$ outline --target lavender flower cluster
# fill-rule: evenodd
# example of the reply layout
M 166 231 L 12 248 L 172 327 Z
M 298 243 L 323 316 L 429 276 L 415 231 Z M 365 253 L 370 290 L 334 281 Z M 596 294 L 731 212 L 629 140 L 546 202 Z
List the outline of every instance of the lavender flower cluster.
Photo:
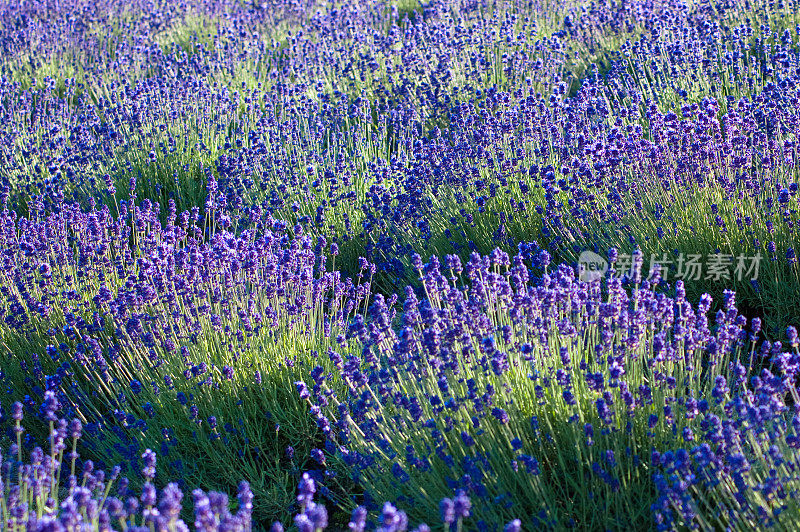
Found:
M 273 463 L 287 445 L 314 439 L 314 421 L 303 419 L 303 406 L 292 400 L 292 378 L 312 356 L 307 350 L 323 350 L 344 333 L 353 315 L 364 310 L 371 268 L 365 261 L 362 282 L 355 282 L 329 269 L 325 240 L 314 241 L 297 227 L 291 237 L 286 226 L 255 208 L 248 213 L 255 229 L 235 235 L 223 230 L 211 234 L 196 210 L 177 215 L 173 210 L 164 226 L 158 219 L 158 205 L 146 201 L 121 203 L 122 217 L 113 217 L 107 205 L 83 211 L 75 205 L 62 204 L 57 212 L 38 213 L 35 219 L 18 219 L 10 210 L 0 214 L 0 247 L 3 251 L 2 300 L 0 307 L 8 353 L 1 377 L 3 386 L 34 413 L 48 390 L 56 393 L 67 417 L 80 416 L 92 437 L 83 443 L 94 458 L 137 471 L 141 454 L 145 448 L 160 449 L 165 478 L 207 478 L 219 487 L 236 485 L 227 473 L 233 468 L 253 471 L 266 467 L 278 474 L 303 462 Z M 264 497 L 257 514 L 281 515 L 290 505 L 291 492 Z M 223 456 L 214 463 L 196 462 L 197 454 Z M 257 493 L 268 490 L 270 479 L 254 484 Z M 298 446 L 307 456 L 308 442 Z M 336 254 L 335 244 L 329 249 L 332 259 Z
M 702 414 L 701 431 L 691 447 L 683 447 L 652 457 L 653 466 L 660 471 L 655 478 L 658 494 L 653 510 L 659 530 L 670 530 L 678 526 L 692 529 L 727 528 L 733 530 L 750 530 L 754 527 L 792 529 L 800 524 L 800 509 L 797 504 L 800 479 L 798 475 L 800 439 L 800 418 L 797 413 L 798 395 L 795 384 L 797 341 L 797 331 L 793 328 L 788 332 L 796 356 L 779 355 L 777 362 L 782 371 L 776 375 L 767 370 L 751 377 L 751 387 L 725 401 L 724 408 L 716 414 L 708 412 Z
M 322 505 L 313 501 L 317 489 L 315 481 L 309 473 L 304 473 L 298 487 L 297 499 L 301 510 L 294 518 L 294 524 L 299 532 L 320 532 L 329 526 L 327 509 Z M 368 522 L 368 510 L 363 506 L 357 506 L 352 512 L 351 518 L 347 525 L 347 529 L 351 532 L 362 532 L 373 529 L 382 532 L 404 532 L 409 530 L 409 520 L 406 512 L 397 509 L 393 504 L 387 502 L 382 506 L 378 523 Z M 464 523 L 471 515 L 471 501 L 463 492 L 459 492 L 453 499 L 448 498 L 442 499 L 440 504 L 442 521 L 447 530 L 454 523 L 460 531 Z M 508 524 L 505 530 L 510 532 L 519 531 L 519 521 L 515 520 Z M 423 523 L 413 529 L 413 532 L 430 532 L 431 528 Z M 276 522 L 270 528 L 271 532 L 283 532 L 284 528 L 282 523 Z
M 538 240 L 562 261 L 574 261 L 581 250 L 642 247 L 648 255 L 713 252 L 769 256 L 768 272 L 756 284 L 730 279 L 687 286 L 692 298 L 734 286 L 747 307 L 765 314 L 771 329 L 800 311 L 796 293 L 781 286 L 798 281 L 795 229 L 797 221 L 796 144 L 791 132 L 797 128 L 797 28 L 790 23 L 797 10 L 794 3 L 741 5 L 731 0 L 711 8 L 672 2 L 566 4 L 555 10 L 465 2 L 457 8 L 436 0 L 412 18 L 379 1 L 320 7 L 294 2 L 236 6 L 215 3 L 151 3 L 117 21 L 117 5 L 84 9 L 70 3 L 33 5 L 4 30 L 10 75 L 0 84 L 3 184 L 16 211 L 28 210 L 30 201 L 56 206 L 64 196 L 82 200 L 95 196 L 113 207 L 133 189 L 166 207 L 171 198 L 181 210 L 204 204 L 207 182 L 217 179 L 221 196 L 209 207 L 236 212 L 254 201 L 278 218 L 300 224 L 343 247 L 342 267 L 354 275 L 361 255 L 376 263 L 384 288 L 397 290 L 414 277 L 410 254 L 489 253 L 498 243 L 511 253 L 519 241 Z M 78 49 L 93 68 L 74 75 L 31 72 L 37 83 L 20 77 L 27 57 L 63 64 L 62 57 Z M 73 41 L 60 36 L 67 27 Z
M 4 530 L 21 531 L 124 530 L 136 532 L 157 530 L 167 532 L 189 531 L 189 527 L 181 518 L 183 494 L 176 483 L 169 483 L 160 493 L 152 483 L 156 473 L 156 454 L 148 448 L 142 455 L 144 466 L 140 473 L 144 482 L 138 495 L 129 488 L 129 479 L 120 476 L 121 468 L 116 465 L 108 475 L 90 460 L 82 460 L 75 448 L 83 435 L 83 425 L 77 417 L 71 421 L 56 417 L 60 406 L 54 392 L 47 391 L 41 409 L 41 414 L 49 423 L 49 455 L 39 446 L 31 449 L 27 460 L 23 460 L 22 448 L 23 420 L 23 405 L 16 401 L 10 410 L 16 442 L 10 445 L 9 454 L 0 467 L 0 521 Z M 238 509 L 233 515 L 230 511 L 227 494 L 216 492 L 206 493 L 197 488 L 192 493 L 194 508 L 194 530 L 210 532 L 243 532 L 251 530 L 251 519 L 253 494 L 247 482 L 243 481 L 238 486 Z
M 513 259 L 498 249 L 488 257 L 474 254 L 467 265 L 451 254 L 442 265 L 436 258 L 424 265 L 416 258 L 426 297 L 420 301 L 408 290 L 398 331 L 392 328 L 392 310 L 376 294 L 368 323 L 357 318 L 351 326 L 349 339 L 364 347 L 360 356 L 328 352 L 339 371 L 328 373 L 317 367 L 298 388 L 328 438 L 327 452 L 345 464 L 374 500 L 391 494 L 421 518 L 430 519 L 438 495 L 459 489 L 479 502 L 477 527 L 493 530 L 517 516 L 527 516 L 523 526 L 591 529 L 609 525 L 643 528 L 653 521 L 647 509 L 630 502 L 658 488 L 657 521 L 669 528 L 678 521 L 670 513 L 677 499 L 685 516 L 709 499 L 750 527 L 757 512 L 769 512 L 759 523 L 787 526 L 778 516 L 793 492 L 788 486 L 776 495 L 777 486 L 796 478 L 794 443 L 798 436 L 785 414 L 795 409 L 786 394 L 797 397 L 795 385 L 800 360 L 796 331 L 790 329 L 792 348 L 786 352 L 780 342 L 756 342 L 762 322 L 755 318 L 746 330 L 747 319 L 739 314 L 731 291 L 711 324 L 707 318 L 712 299 L 706 295 L 695 308 L 687 301 L 680 281 L 672 298 L 654 289 L 659 279 L 640 282 L 628 294 L 617 277 L 589 282 L 577 281 L 574 270 L 563 265 L 537 279 L 530 278 L 526 258 L 543 268 L 550 261 L 546 251 L 525 244 Z M 720 483 L 723 472 L 738 489 L 694 503 L 690 493 L 707 494 L 706 482 Z M 750 456 L 752 460 L 778 460 L 764 465 L 750 483 L 736 479 Z M 733 501 L 758 496 L 772 503 L 752 507 L 753 517 Z M 695 450 L 696 466 L 679 446 L 709 440 Z M 727 523 L 728 514 L 715 521 L 704 513 L 703 525 Z M 652 467 L 667 469 L 653 480 Z M 753 436 L 761 447 L 748 445 Z M 641 252 L 635 258 L 641 268 Z

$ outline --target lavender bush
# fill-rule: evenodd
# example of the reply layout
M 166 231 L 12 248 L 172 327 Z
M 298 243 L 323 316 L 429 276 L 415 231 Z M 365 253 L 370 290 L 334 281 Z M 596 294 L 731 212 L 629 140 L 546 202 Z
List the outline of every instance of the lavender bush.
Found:
M 12 431 L 16 441 L 9 447 L 9 454 L 2 463 L 0 494 L 0 516 L 4 530 L 46 531 L 91 530 L 131 530 L 189 531 L 189 527 L 181 518 L 183 494 L 177 483 L 169 483 L 159 492 L 152 482 L 156 474 L 156 454 L 148 448 L 141 456 L 144 465 L 140 473 L 144 481 L 139 495 L 129 489 L 129 479 L 120 476 L 121 467 L 115 466 L 109 475 L 94 467 L 92 460 L 82 460 L 75 448 L 83 435 L 83 424 L 76 418 L 70 421 L 57 417 L 60 406 L 54 392 L 48 391 L 41 406 L 41 414 L 49 422 L 49 455 L 40 447 L 31 448 L 27 461 L 23 459 L 23 405 L 17 401 L 11 407 Z M 194 530 L 209 532 L 250 531 L 253 495 L 246 481 L 238 485 L 238 510 L 231 514 L 227 495 L 217 492 L 206 493 L 197 488 L 192 493 L 194 504 Z
M 521 515 L 525 527 L 600 529 L 612 527 L 647 527 L 652 518 L 647 500 L 656 499 L 651 463 L 658 463 L 658 453 L 702 439 L 710 419 L 724 414 L 723 404 L 768 391 L 759 382 L 753 392 L 748 391 L 748 382 L 768 356 L 780 369 L 779 376 L 761 379 L 792 391 L 799 355 L 770 343 L 756 344 L 760 319 L 746 331 L 747 319 L 737 313 L 732 292 L 712 324 L 706 318 L 712 301 L 706 296 L 696 308 L 687 301 L 682 283 L 677 283 L 673 297 L 654 290 L 659 280 L 638 282 L 628 295 L 617 278 L 606 283 L 577 281 L 573 269 L 562 266 L 534 282 L 524 261 L 528 255 L 547 267 L 547 252 L 530 247 L 512 259 L 498 250 L 486 258 L 475 254 L 465 266 L 455 256 L 418 266 L 427 298 L 421 301 L 408 291 L 398 332 L 393 329 L 390 310 L 378 295 L 372 305 L 370 326 L 357 319 L 351 327 L 351 340 L 365 346 L 360 357 L 328 353 L 340 371 L 330 374 L 316 367 L 308 386 L 298 382 L 299 395 L 311 403 L 311 412 L 326 427 L 335 455 L 374 500 L 390 495 L 411 509 L 411 516 L 431 520 L 441 495 L 458 488 L 480 502 L 474 512 L 479 524 L 492 530 Z M 788 408 L 777 389 L 770 396 L 778 417 Z
M 724 408 L 717 414 L 705 413 L 701 422 L 701 431 L 693 446 L 675 449 L 653 457 L 653 465 L 660 469 L 655 478 L 658 496 L 653 508 L 658 528 L 665 530 L 678 526 L 692 529 L 722 527 L 737 530 L 768 528 L 792 529 L 798 525 L 799 510 L 797 506 L 800 421 L 797 412 L 798 397 L 796 385 L 798 333 L 793 327 L 787 333 L 795 353 L 778 355 L 776 362 L 781 371 L 776 375 L 765 369 L 757 376 L 753 376 L 750 389 L 725 401 Z
M 113 218 L 106 206 L 85 212 L 70 204 L 34 220 L 18 220 L 7 210 L 3 215 L 3 333 L 6 349 L 2 380 L 6 388 L 31 408 L 52 389 L 68 413 L 82 418 L 91 436 L 84 451 L 94 459 L 136 470 L 144 448 L 158 449 L 163 457 L 161 469 L 167 478 L 182 478 L 195 485 L 232 489 L 238 480 L 230 478 L 230 470 L 246 474 L 260 499 L 254 510 L 259 519 L 282 517 L 291 505 L 295 469 L 302 467 L 317 433 L 313 420 L 305 418 L 302 405 L 293 399 L 293 380 L 340 336 L 353 315 L 364 312 L 369 286 L 367 277 L 358 285 L 327 268 L 323 242 L 317 242 L 317 253 L 308 235 L 287 236 L 285 225 L 266 216 L 259 231 L 234 235 L 224 230 L 210 235 L 208 225 L 190 211 L 162 226 L 158 220 L 157 206 L 146 201 L 141 205 L 130 204 L 130 217 Z M 288 445 L 297 448 L 298 459 L 283 456 Z M 197 462 L 197 456 L 215 456 L 213 460 Z

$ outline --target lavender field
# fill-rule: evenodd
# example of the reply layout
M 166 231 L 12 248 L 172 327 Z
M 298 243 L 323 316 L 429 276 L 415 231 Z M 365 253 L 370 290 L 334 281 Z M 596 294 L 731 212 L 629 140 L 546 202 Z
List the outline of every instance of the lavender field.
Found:
M 327 531 L 800 530 L 800 115 L 800 2 L 785 0 L 0 0 L 0 531 Z

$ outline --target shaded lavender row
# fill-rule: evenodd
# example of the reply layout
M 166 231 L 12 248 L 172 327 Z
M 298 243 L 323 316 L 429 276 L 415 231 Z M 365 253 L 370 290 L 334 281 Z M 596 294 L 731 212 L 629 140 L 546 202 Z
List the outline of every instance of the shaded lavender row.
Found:
M 25 430 L 22 425 L 23 405 L 18 402 L 12 405 L 10 415 L 16 440 L 10 447 L 8 457 L 3 461 L 0 491 L 0 520 L 5 530 L 50 531 L 88 530 L 107 531 L 115 529 L 133 531 L 188 531 L 189 527 L 181 518 L 183 507 L 183 493 L 176 483 L 169 483 L 159 492 L 152 483 L 156 473 L 156 454 L 148 449 L 142 454 L 143 468 L 135 473 L 144 480 L 140 495 L 130 490 L 128 478 L 120 477 L 121 469 L 116 465 L 109 474 L 95 467 L 91 460 L 82 460 L 76 450 L 77 443 L 84 435 L 81 420 L 68 421 L 57 417 L 60 406 L 55 394 L 51 391 L 46 393 L 41 406 L 41 414 L 49 423 L 49 455 L 40 446 L 31 449 L 27 459 L 23 460 L 21 441 Z M 236 514 L 231 514 L 227 494 L 193 489 L 194 530 L 209 532 L 243 532 L 251 530 L 251 521 L 253 494 L 247 482 L 242 481 L 238 487 Z
M 23 459 L 21 443 L 25 429 L 22 424 L 24 406 L 19 402 L 12 404 L 10 414 L 14 424 L 13 433 L 18 441 L 9 447 L 9 455 L 2 464 L 0 519 L 5 529 L 35 532 L 81 530 L 109 531 L 117 529 L 133 532 L 149 531 L 168 532 L 189 531 L 189 527 L 183 520 L 183 494 L 178 484 L 170 482 L 159 492 L 153 484 L 157 466 L 157 454 L 148 449 L 142 454 L 143 466 L 139 473 L 144 481 L 140 494 L 133 493 L 128 478 L 120 476 L 121 468 L 116 465 L 109 474 L 95 467 L 91 460 L 82 460 L 76 450 L 78 441 L 83 437 L 83 425 L 77 418 L 69 421 L 57 417 L 60 406 L 54 392 L 46 392 L 39 414 L 50 423 L 50 451 L 47 455 L 40 446 L 31 449 L 27 460 Z M 231 514 L 231 505 L 226 493 L 192 490 L 193 530 L 200 532 L 245 532 L 252 529 L 253 494 L 248 483 L 242 480 L 238 486 L 236 512 Z M 301 509 L 293 521 L 299 532 L 317 532 L 328 528 L 328 515 L 325 506 L 313 501 L 316 490 L 314 480 L 306 473 L 299 483 L 297 499 Z M 447 525 L 458 520 L 458 526 L 470 516 L 471 503 L 465 495 L 459 494 L 453 499 L 442 500 L 442 518 Z M 402 532 L 408 529 L 408 517 L 387 502 L 382 509 L 378 529 L 384 532 Z M 374 528 L 374 523 L 368 521 L 367 509 L 361 506 L 354 510 L 348 529 L 357 532 Z M 275 532 L 284 530 L 281 522 L 275 522 L 270 529 Z M 518 530 L 518 522 L 512 522 L 506 530 Z M 416 528 L 417 532 L 430 531 L 424 524 Z

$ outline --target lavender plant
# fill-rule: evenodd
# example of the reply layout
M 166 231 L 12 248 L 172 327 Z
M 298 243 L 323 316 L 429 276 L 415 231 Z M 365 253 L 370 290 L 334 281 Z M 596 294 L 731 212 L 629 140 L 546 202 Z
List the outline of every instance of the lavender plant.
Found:
M 374 299 L 369 326 L 357 319 L 351 327 L 351 340 L 365 346 L 360 356 L 329 353 L 340 371 L 313 370 L 308 386 L 298 383 L 299 395 L 311 404 L 311 413 L 327 427 L 333 453 L 374 500 L 391 496 L 411 509 L 411 517 L 430 521 L 444 493 L 461 488 L 475 501 L 474 511 L 479 527 L 496 528 L 522 515 L 524 527 L 646 528 L 652 519 L 646 501 L 656 500 L 650 455 L 699 439 L 705 417 L 721 414 L 720 400 L 743 391 L 764 354 L 796 363 L 797 354 L 783 354 L 779 345 L 763 344 L 760 356 L 755 341 L 761 323 L 755 320 L 749 333 L 730 292 L 712 324 L 706 318 L 712 301 L 706 295 L 695 308 L 686 299 L 683 284 L 677 282 L 673 297 L 655 290 L 655 284 L 637 277 L 629 295 L 618 280 L 579 282 L 571 268 L 562 265 L 536 282 L 529 278 L 526 255 L 545 268 L 549 259 L 545 250 L 524 249 L 513 260 L 499 250 L 488 256 L 474 255 L 464 267 L 456 256 L 417 265 L 427 297 L 420 301 L 408 290 L 399 331 L 392 329 L 390 310 L 379 296 Z
M 313 501 L 317 488 L 315 481 L 309 473 L 304 473 L 299 485 L 297 498 L 301 510 L 294 518 L 294 523 L 299 532 L 318 532 L 327 528 L 329 524 L 327 509 L 322 505 Z M 346 527 L 351 532 L 361 532 L 373 528 L 382 532 L 403 532 L 409 529 L 409 520 L 406 513 L 387 501 L 382 507 L 377 525 L 368 521 L 369 514 L 367 508 L 363 506 L 356 506 Z M 453 499 L 447 498 L 441 500 L 441 519 L 446 529 L 455 524 L 457 530 L 461 530 L 465 523 L 471 515 L 471 500 L 460 490 Z M 414 528 L 414 532 L 426 532 L 432 529 L 423 523 Z M 283 530 L 283 525 L 279 522 L 274 522 L 271 528 L 271 532 L 278 532 Z M 510 531 L 517 529 L 519 521 L 515 520 L 510 523 L 506 529 Z
M 26 460 L 23 455 L 23 403 L 16 402 L 11 406 L 12 432 L 15 442 L 10 445 L 9 455 L 2 463 L 2 485 L 0 489 L 0 516 L 4 530 L 25 531 L 111 530 L 138 531 L 143 530 L 188 531 L 189 527 L 181 518 L 183 494 L 177 483 L 169 483 L 159 492 L 152 482 L 156 474 L 156 454 L 148 448 L 142 455 L 144 466 L 140 472 L 144 482 L 140 496 L 130 490 L 128 478 L 120 478 L 121 468 L 116 465 L 108 476 L 90 460 L 82 460 L 75 448 L 83 435 L 82 423 L 77 418 L 70 421 L 57 416 L 61 406 L 53 391 L 47 391 L 39 412 L 49 425 L 49 455 L 39 446 L 32 448 Z M 206 493 L 199 489 L 193 490 L 194 508 L 194 530 L 210 532 L 250 531 L 253 495 L 246 481 L 238 485 L 238 510 L 231 514 L 227 496 L 217 492 Z
M 798 476 L 797 472 L 800 423 L 797 413 L 798 396 L 796 387 L 797 361 L 797 331 L 792 327 L 788 333 L 794 353 L 777 356 L 780 373 L 774 374 L 766 370 L 752 377 L 752 387 L 741 394 L 720 399 L 725 403 L 719 414 L 705 413 L 701 422 L 702 429 L 692 447 L 684 447 L 653 457 L 653 463 L 658 469 L 655 478 L 659 496 L 653 506 L 654 517 L 659 529 L 665 530 L 681 527 L 693 529 L 722 527 L 733 530 L 762 529 L 770 528 L 791 529 L 797 526 L 799 513 L 797 505 Z
M 235 236 L 223 230 L 204 237 L 203 222 L 194 213 L 172 214 L 168 225 L 159 224 L 155 203 L 121 205 L 131 216 L 114 219 L 106 206 L 88 211 L 64 204 L 58 213 L 18 221 L 10 211 L 4 211 L 0 240 L 5 263 L 2 275 L 4 358 L 2 381 L 8 392 L 31 404 L 40 400 L 52 389 L 70 414 L 83 420 L 92 438 L 84 442 L 87 456 L 136 470 L 144 448 L 159 449 L 166 478 L 183 478 L 188 484 L 234 490 L 230 470 L 247 476 L 260 498 L 254 510 L 259 520 L 282 517 L 291 504 L 295 472 L 307 461 L 311 444 L 321 434 L 293 396 L 293 381 L 344 333 L 352 316 L 363 311 L 370 290 L 367 277 L 357 284 L 328 269 L 322 241 L 315 251 L 309 236 L 288 237 L 283 224 L 265 216 L 260 231 Z M 297 459 L 283 456 L 288 445 L 298 449 Z M 198 463 L 197 456 L 215 457 Z

